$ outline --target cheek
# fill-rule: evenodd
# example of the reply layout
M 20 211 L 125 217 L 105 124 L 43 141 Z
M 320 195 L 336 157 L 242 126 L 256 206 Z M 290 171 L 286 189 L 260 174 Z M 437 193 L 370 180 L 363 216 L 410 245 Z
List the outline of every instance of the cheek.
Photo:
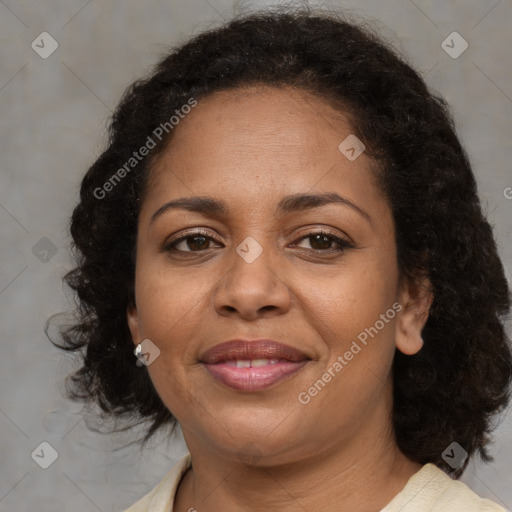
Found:
M 396 271 L 393 265 L 379 263 L 378 259 L 368 259 L 364 264 L 344 269 L 324 282 L 323 289 L 313 288 L 312 282 L 304 282 L 303 289 L 308 295 L 309 322 L 314 323 L 314 328 L 321 338 L 323 348 L 316 378 L 311 380 L 309 387 L 300 390 L 314 397 L 308 406 L 320 414 L 329 409 L 334 430 L 334 425 L 355 425 L 365 409 L 369 410 L 378 403 L 387 387 L 395 350 L 394 339 L 396 311 L 393 307 L 396 302 Z M 325 387 L 317 384 L 318 380 L 328 381 Z M 339 408 L 332 408 L 333 403 L 344 404 Z
M 197 403 L 204 403 L 202 389 L 198 388 L 191 389 L 186 383 L 191 371 L 197 371 L 197 368 L 191 367 L 196 361 L 196 353 L 192 352 L 193 344 L 189 343 L 197 334 L 198 326 L 202 325 L 200 316 L 207 310 L 209 287 L 203 278 L 201 281 L 187 278 L 182 274 L 167 271 L 163 268 L 157 269 L 155 264 L 146 264 L 141 257 L 140 270 L 136 278 L 137 306 L 143 338 L 149 338 L 160 349 L 160 355 L 148 368 L 149 375 L 157 392 L 170 411 L 182 421 L 186 422 L 189 414 L 197 408 Z
M 138 270 L 136 278 L 136 299 L 139 316 L 143 331 L 142 336 L 151 339 L 163 352 L 175 354 L 183 353 L 190 338 L 190 331 L 197 322 L 197 318 L 204 311 L 207 304 L 211 285 L 203 279 L 199 280 L 189 279 L 178 271 L 171 272 L 163 265 L 151 264 L 142 258 L 138 265 Z
M 339 268 L 327 279 L 322 280 L 322 287 L 315 285 L 315 278 L 302 283 L 302 290 L 309 295 L 307 301 L 310 317 L 310 322 L 315 323 L 314 328 L 322 339 L 323 348 L 320 355 L 319 379 L 327 372 L 326 378 L 332 380 L 328 390 L 318 402 L 327 403 L 339 396 L 343 396 L 345 405 L 349 410 L 351 401 L 369 403 L 379 396 L 383 383 L 388 381 L 395 350 L 394 336 L 396 311 L 392 306 L 396 303 L 398 273 L 392 251 L 387 252 L 383 250 L 361 252 L 348 264 Z
M 370 254 L 366 258 L 358 257 L 353 259 L 353 264 L 338 267 L 327 277 L 320 279 L 316 276 L 301 276 L 300 300 L 308 310 L 310 315 L 314 311 L 314 317 L 319 331 L 325 334 L 325 341 L 332 345 L 340 345 L 341 349 L 345 343 L 375 323 L 395 302 L 397 294 L 397 272 L 392 260 L 386 261 Z

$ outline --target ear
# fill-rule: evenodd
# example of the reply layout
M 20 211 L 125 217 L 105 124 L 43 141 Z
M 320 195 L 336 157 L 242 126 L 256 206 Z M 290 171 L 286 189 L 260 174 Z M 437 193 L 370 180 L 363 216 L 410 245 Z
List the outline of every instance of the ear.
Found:
M 399 295 L 399 303 L 402 307 L 397 316 L 395 336 L 395 343 L 398 350 L 407 355 L 412 355 L 417 353 L 423 346 L 423 341 L 421 332 L 428 318 L 430 309 L 433 299 L 433 294 L 431 290 L 431 284 L 429 280 L 425 278 L 416 283 L 404 282 Z
M 127 307 L 127 320 L 128 326 L 130 330 L 132 338 L 132 342 L 136 345 L 141 342 L 142 338 L 140 332 L 141 331 L 137 309 L 134 303 L 130 303 Z

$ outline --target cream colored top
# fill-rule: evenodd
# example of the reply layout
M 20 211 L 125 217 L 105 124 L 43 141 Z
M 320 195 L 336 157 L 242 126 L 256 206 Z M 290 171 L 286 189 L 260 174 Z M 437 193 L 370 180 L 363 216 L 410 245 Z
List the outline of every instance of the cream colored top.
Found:
M 492 501 L 481 498 L 463 483 L 452 479 L 435 465 L 430 463 L 425 465 L 409 479 L 405 487 L 380 512 L 507 512 L 504 508 Z M 175 495 L 182 476 L 192 464 L 189 452 L 168 472 L 156 487 L 124 512 L 172 512 Z

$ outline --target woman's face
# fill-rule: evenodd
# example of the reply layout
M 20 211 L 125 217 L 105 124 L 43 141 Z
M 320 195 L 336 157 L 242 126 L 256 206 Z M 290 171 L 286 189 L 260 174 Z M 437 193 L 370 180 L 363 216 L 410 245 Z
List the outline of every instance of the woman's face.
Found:
M 175 127 L 172 140 L 155 164 L 139 216 L 136 271 L 136 308 L 128 309 L 128 320 L 135 345 L 148 338 L 161 352 L 147 368 L 159 396 L 181 424 L 189 449 L 206 450 L 233 459 L 251 455 L 269 463 L 290 462 L 362 439 L 389 437 L 391 401 L 391 365 L 396 346 L 409 354 L 421 348 L 420 325 L 406 322 L 408 292 L 399 288 L 394 226 L 390 209 L 370 170 L 371 159 L 345 146 L 338 147 L 352 132 L 346 117 L 310 93 L 287 88 L 253 87 L 244 91 L 224 91 L 199 100 L 198 105 Z M 230 346 L 219 351 L 215 361 L 206 353 L 218 344 L 235 339 L 270 339 L 295 349 L 294 357 L 275 346 L 257 345 L 254 353 Z M 170 207 L 153 215 L 172 200 L 206 197 L 223 208 Z M 324 197 L 324 202 L 305 196 Z

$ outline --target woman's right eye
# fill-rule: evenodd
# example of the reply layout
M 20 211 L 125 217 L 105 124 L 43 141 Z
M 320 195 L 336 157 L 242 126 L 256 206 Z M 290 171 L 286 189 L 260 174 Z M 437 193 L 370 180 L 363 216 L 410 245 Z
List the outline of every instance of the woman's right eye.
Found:
M 198 252 L 206 250 L 210 248 L 208 246 L 211 241 L 216 241 L 207 232 L 197 231 L 183 236 L 164 247 L 164 250 L 168 252 Z

